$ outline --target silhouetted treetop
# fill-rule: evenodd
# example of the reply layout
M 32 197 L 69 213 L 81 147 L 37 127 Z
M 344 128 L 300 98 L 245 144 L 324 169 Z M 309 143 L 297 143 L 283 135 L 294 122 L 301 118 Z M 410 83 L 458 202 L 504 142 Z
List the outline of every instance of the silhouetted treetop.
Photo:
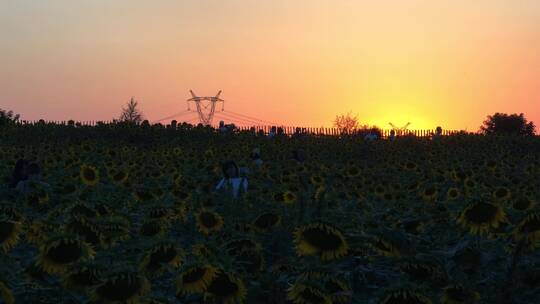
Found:
M 137 101 L 132 97 L 128 103 L 127 104 L 125 108 L 123 108 L 119 120 L 123 122 L 135 123 L 138 124 L 142 122 L 144 118 L 142 113 L 138 108 L 138 101 Z
M 14 112 L 13 111 L 9 111 L 2 109 L 0 109 L 0 126 L 3 126 L 11 124 L 17 123 L 20 117 L 20 115 L 18 114 L 14 114 Z
M 533 122 L 528 122 L 523 113 L 519 114 L 496 113 L 493 115 L 489 115 L 480 128 L 482 133 L 488 135 L 534 135 L 536 127 Z

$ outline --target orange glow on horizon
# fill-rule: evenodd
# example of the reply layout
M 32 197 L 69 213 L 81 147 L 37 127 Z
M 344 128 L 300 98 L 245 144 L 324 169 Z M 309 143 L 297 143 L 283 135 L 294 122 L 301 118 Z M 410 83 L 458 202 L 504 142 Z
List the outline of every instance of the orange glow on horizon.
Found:
M 249 1 L 241 0 L 219 1 L 208 0 L 194 1 L 80 1 L 57 0 L 37 2 L 9 1 L 0 3 L 0 34 L 7 42 L 0 49 L 0 107 L 20 113 L 24 119 L 74 120 L 109 120 L 118 116 L 123 105 L 133 96 L 138 100 L 145 115 L 151 121 L 185 110 L 190 88 L 202 95 L 211 95 L 221 89 L 228 110 L 278 124 L 310 127 L 331 126 L 336 114 L 357 113 L 361 124 L 375 124 L 382 128 L 389 128 L 389 121 L 399 126 L 411 121 L 410 129 L 432 129 L 439 125 L 446 129 L 465 129 L 476 132 L 487 115 L 497 112 L 522 113 L 540 126 L 540 2 L 535 0 L 510 1 L 504 0 L 411 0 L 349 1 L 303 0 Z

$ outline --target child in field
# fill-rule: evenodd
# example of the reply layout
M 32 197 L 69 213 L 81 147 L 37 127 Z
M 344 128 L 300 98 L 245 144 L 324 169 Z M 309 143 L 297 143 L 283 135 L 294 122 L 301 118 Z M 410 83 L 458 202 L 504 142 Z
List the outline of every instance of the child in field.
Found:
M 223 177 L 216 187 L 216 190 L 223 190 L 231 194 L 236 198 L 240 195 L 241 192 L 247 192 L 248 187 L 248 183 L 247 178 L 240 176 L 240 171 L 238 167 L 234 161 L 228 161 L 222 165 Z

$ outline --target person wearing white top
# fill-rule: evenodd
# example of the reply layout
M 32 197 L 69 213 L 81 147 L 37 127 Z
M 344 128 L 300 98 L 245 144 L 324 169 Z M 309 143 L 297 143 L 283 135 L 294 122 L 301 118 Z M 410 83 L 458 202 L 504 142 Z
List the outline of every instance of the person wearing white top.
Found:
M 222 165 L 223 174 L 224 176 L 216 186 L 216 190 L 224 190 L 231 193 L 234 198 L 238 197 L 241 191 L 245 193 L 248 188 L 248 183 L 247 178 L 240 176 L 240 171 L 236 163 L 232 161 L 228 161 Z

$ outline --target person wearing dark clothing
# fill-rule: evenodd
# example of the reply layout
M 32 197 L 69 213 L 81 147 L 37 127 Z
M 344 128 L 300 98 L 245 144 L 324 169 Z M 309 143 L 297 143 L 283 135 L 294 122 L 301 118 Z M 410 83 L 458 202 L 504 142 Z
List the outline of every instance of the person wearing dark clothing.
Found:
M 17 184 L 20 182 L 28 179 L 27 170 L 28 164 L 29 166 L 29 161 L 24 159 L 19 159 L 16 163 L 9 183 L 9 187 L 12 188 L 16 188 Z
M 224 189 L 228 192 L 232 194 L 233 197 L 238 197 L 241 192 L 246 192 L 248 188 L 248 182 L 246 178 L 240 176 L 240 170 L 234 161 L 228 161 L 222 165 L 223 177 L 216 187 L 216 190 Z

